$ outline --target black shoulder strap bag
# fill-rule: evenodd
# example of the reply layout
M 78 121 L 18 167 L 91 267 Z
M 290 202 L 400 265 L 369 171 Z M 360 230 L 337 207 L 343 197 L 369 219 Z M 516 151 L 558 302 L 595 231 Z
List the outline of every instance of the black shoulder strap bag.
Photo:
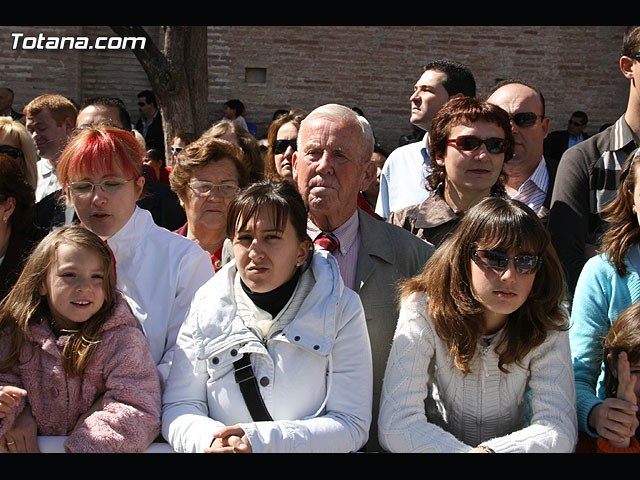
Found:
M 272 419 L 265 405 L 262 397 L 259 391 L 259 387 L 250 361 L 250 357 L 247 352 L 238 360 L 234 362 L 234 373 L 236 382 L 239 386 L 250 413 L 254 421 L 271 421 Z
M 254 421 L 272 421 L 272 418 L 267 409 L 260 393 L 258 384 L 250 361 L 250 357 L 247 352 L 238 360 L 234 362 L 234 373 L 236 382 L 239 386 L 250 413 Z M 290 281 L 278 289 L 288 288 L 290 291 L 284 298 L 288 300 L 289 296 L 292 294 L 300 274 L 306 270 L 309 266 L 313 257 L 314 247 L 311 243 L 305 263 L 298 269 Z M 248 289 L 241 280 L 242 287 L 252 300 L 256 302 L 253 297 L 255 294 Z M 270 312 L 270 310 L 262 304 L 260 306 Z M 274 296 L 272 291 L 271 296 Z

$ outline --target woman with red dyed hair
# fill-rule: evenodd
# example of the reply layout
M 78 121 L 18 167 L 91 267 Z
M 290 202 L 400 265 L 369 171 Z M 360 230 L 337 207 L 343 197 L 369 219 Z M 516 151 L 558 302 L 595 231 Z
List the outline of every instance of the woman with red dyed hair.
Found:
M 58 163 L 58 177 L 65 191 L 69 204 L 73 205 L 82 224 L 107 242 L 113 252 L 116 263 L 117 287 L 124 295 L 145 332 L 163 381 L 168 374 L 173 349 L 178 331 L 194 294 L 214 273 L 209 256 L 194 242 L 156 225 L 148 211 L 137 207 L 136 202 L 142 193 L 145 180 L 142 174 L 144 151 L 131 132 L 104 126 L 82 128 L 71 138 Z

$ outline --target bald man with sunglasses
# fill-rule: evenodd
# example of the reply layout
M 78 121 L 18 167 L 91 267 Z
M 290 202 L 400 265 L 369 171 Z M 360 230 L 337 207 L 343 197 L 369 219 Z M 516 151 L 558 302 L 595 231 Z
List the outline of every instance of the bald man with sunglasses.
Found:
M 519 80 L 506 80 L 495 85 L 487 100 L 505 110 L 509 114 L 515 143 L 513 158 L 504 164 L 504 170 L 507 175 L 505 190 L 509 197 L 523 202 L 533 209 L 545 223 L 550 207 L 552 190 L 558 163 L 556 159 L 546 158 L 543 153 L 544 141 L 548 134 L 550 121 L 545 115 L 545 104 L 543 95 L 536 87 Z

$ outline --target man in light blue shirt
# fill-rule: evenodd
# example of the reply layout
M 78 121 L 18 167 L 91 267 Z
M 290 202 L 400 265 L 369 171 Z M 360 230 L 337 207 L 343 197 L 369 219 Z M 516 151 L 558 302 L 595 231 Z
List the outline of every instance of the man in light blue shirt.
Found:
M 476 90 L 475 80 L 470 70 L 465 65 L 443 60 L 437 60 L 426 65 L 423 73 L 414 86 L 414 91 L 410 98 L 411 106 L 410 123 L 426 131 L 423 140 L 397 148 L 389 156 L 382 170 L 380 181 L 380 189 L 375 210 L 377 214 L 386 219 L 390 213 L 405 207 L 421 203 L 429 196 L 425 181 L 429 168 L 428 135 L 434 115 L 450 98 L 461 95 L 475 96 Z

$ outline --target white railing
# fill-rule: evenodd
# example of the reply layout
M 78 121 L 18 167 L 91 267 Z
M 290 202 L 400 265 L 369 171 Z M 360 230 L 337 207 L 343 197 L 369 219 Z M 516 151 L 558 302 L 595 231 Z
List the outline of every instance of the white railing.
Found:
M 64 446 L 64 442 L 67 437 L 65 436 L 38 436 L 38 448 L 41 453 L 65 453 Z M 158 442 L 150 445 L 144 453 L 175 453 L 174 451 L 168 443 L 162 443 Z

